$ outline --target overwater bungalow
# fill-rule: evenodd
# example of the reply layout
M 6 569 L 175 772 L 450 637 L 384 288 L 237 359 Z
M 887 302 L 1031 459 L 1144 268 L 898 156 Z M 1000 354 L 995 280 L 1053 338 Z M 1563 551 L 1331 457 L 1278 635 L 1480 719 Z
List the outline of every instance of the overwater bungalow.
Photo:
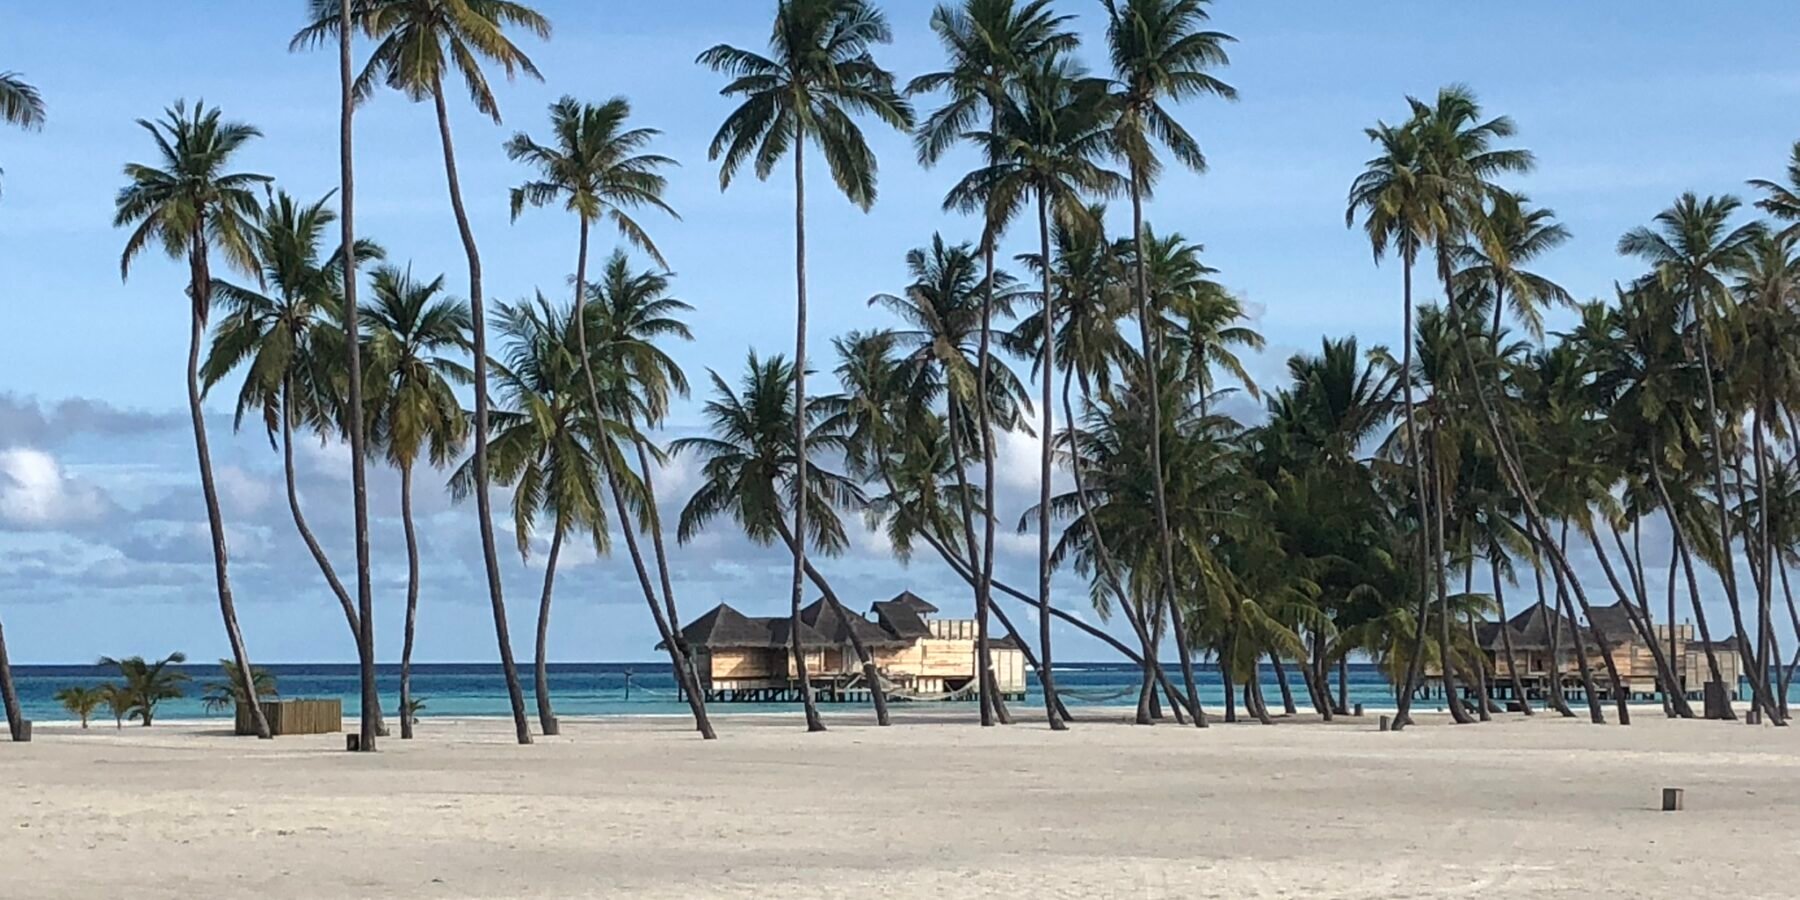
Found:
M 822 598 L 802 609 L 800 641 L 815 698 L 822 702 L 866 701 L 870 690 L 852 641 L 852 632 L 869 650 L 891 700 L 963 700 L 977 698 L 976 625 L 974 619 L 939 619 L 937 607 L 908 591 L 891 599 L 873 603 L 867 616 L 840 613 Z M 789 616 L 751 617 L 723 603 L 681 628 L 682 637 L 690 649 L 708 702 L 781 702 L 801 700 L 801 686 L 793 657 Z M 1008 637 L 990 640 L 990 654 L 998 688 L 1006 699 L 1021 699 L 1026 688 L 1023 654 Z
M 1624 690 L 1634 699 L 1652 699 L 1665 690 L 1657 672 L 1653 654 L 1632 623 L 1629 611 L 1620 604 L 1592 608 L 1590 623 L 1581 625 L 1543 603 L 1536 603 L 1504 623 L 1484 622 L 1477 624 L 1477 642 L 1484 653 L 1491 673 L 1489 688 L 1495 699 L 1515 701 L 1503 627 L 1510 633 L 1511 646 L 1519 666 L 1519 679 L 1529 699 L 1541 698 L 1547 692 L 1552 678 L 1559 679 L 1565 692 L 1578 695 L 1581 690 L 1576 630 L 1587 653 L 1598 691 L 1609 700 L 1611 691 L 1602 654 L 1610 654 Z M 1673 661 L 1678 684 L 1674 688 L 1691 699 L 1701 699 L 1710 675 L 1707 656 L 1708 645 L 1696 639 L 1691 623 L 1657 623 L 1651 628 L 1659 646 Z M 1734 639 L 1710 644 L 1720 666 L 1723 684 L 1735 695 L 1742 670 L 1742 658 Z M 1607 639 L 1603 648 L 1598 637 L 1601 633 Z

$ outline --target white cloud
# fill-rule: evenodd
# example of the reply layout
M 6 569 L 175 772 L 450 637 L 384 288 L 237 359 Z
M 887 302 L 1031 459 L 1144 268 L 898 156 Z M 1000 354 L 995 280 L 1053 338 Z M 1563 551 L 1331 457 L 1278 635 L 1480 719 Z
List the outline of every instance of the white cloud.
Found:
M 55 457 L 43 451 L 27 448 L 0 450 L 0 525 L 26 529 L 51 529 L 96 522 L 105 517 L 112 506 L 105 494 L 96 487 L 68 475 Z

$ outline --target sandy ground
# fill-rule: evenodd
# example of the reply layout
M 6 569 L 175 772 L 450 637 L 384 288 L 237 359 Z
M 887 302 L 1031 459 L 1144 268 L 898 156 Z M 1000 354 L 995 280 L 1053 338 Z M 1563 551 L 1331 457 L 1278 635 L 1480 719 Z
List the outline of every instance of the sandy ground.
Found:
M 387 741 L 379 755 L 343 754 L 341 735 L 256 742 L 192 722 L 137 728 L 41 726 L 34 744 L 0 746 L 0 898 L 55 898 L 924 897 L 1348 897 L 1713 895 L 1743 897 L 1800 895 L 1800 732 L 1718 723 L 1670 722 L 1646 713 L 1629 729 L 1537 717 L 1466 728 L 1426 722 L 1401 734 L 1378 733 L 1374 722 L 1140 728 L 1093 716 L 1061 735 L 1035 721 L 997 730 L 915 713 L 882 730 L 859 714 L 834 717 L 829 734 L 805 736 L 790 718 L 722 717 L 718 742 L 700 742 L 676 720 L 566 721 L 563 735 L 524 749 L 510 743 L 510 722 L 427 720 L 416 742 Z M 1686 788 L 1686 812 L 1658 812 L 1662 786 Z

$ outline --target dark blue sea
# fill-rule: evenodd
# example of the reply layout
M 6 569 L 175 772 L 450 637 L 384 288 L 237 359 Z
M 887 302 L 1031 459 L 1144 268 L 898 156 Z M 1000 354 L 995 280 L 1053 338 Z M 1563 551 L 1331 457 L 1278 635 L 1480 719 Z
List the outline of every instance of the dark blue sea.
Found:
M 548 668 L 553 703 L 559 716 L 586 716 L 684 714 L 668 663 L 552 663 Z M 420 716 L 500 716 L 510 714 L 503 677 L 498 664 L 416 664 L 413 669 L 413 695 L 426 703 Z M 1057 683 L 1069 705 L 1128 705 L 1134 703 L 1140 672 L 1133 666 L 1104 663 L 1068 663 L 1055 666 Z M 94 686 L 113 680 L 115 673 L 100 666 L 15 666 L 14 675 L 27 718 L 48 722 L 70 717 L 53 698 L 57 690 L 74 685 Z M 341 698 L 347 715 L 358 712 L 360 688 L 355 664 L 277 664 L 265 666 L 276 678 L 279 694 L 291 698 Z M 206 713 L 199 700 L 206 684 L 222 678 L 217 666 L 188 665 L 177 667 L 191 678 L 184 699 L 165 701 L 156 714 L 163 719 L 225 718 L 229 713 Z M 1374 708 L 1392 707 L 1393 699 L 1388 685 L 1373 665 L 1352 664 L 1349 669 L 1350 700 Z M 1204 704 L 1216 709 L 1223 704 L 1222 685 L 1215 666 L 1196 665 Z M 379 666 L 379 686 L 386 711 L 397 709 L 398 665 Z M 775 704 L 717 704 L 718 712 L 795 711 L 796 706 Z M 1280 695 L 1272 671 L 1265 667 L 1263 674 L 1265 697 L 1273 709 L 1280 710 Z M 1296 701 L 1303 711 L 1311 708 L 1298 674 L 1289 672 Z M 521 666 L 521 678 L 529 707 L 532 687 L 529 666 Z M 1027 703 L 1037 695 L 1035 675 L 1030 677 Z M 1169 665 L 1169 674 L 1180 683 L 1175 665 Z M 109 715 L 102 709 L 96 717 L 103 720 Z

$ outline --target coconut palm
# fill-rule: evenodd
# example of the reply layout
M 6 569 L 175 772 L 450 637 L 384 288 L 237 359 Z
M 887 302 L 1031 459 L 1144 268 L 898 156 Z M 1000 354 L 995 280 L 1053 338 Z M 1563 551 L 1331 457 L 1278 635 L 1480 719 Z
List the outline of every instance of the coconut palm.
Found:
M 354 82 L 357 97 L 372 95 L 379 81 L 415 102 L 433 101 L 451 205 L 468 264 L 470 305 L 473 334 L 475 495 L 484 562 L 499 651 L 519 744 L 531 742 L 528 718 L 510 642 L 488 491 L 488 420 L 486 320 L 480 255 L 463 199 L 445 93 L 446 77 L 461 78 L 477 110 L 499 124 L 499 107 L 481 67 L 482 60 L 498 65 L 510 80 L 518 72 L 541 78 L 531 59 L 507 36 L 507 28 L 519 28 L 546 39 L 551 33 L 550 21 L 527 5 L 509 0 L 373 0 L 345 5 L 343 0 L 309 0 L 313 22 L 294 36 L 291 48 L 306 47 L 334 37 L 342 44 L 346 27 L 356 29 L 376 43 L 369 60 Z
M 1758 222 L 1731 227 L 1730 221 L 1742 204 L 1732 196 L 1702 198 L 1688 191 L 1655 217 L 1656 228 L 1637 227 L 1620 238 L 1619 254 L 1638 258 L 1652 265 L 1656 280 L 1682 304 L 1679 322 L 1692 323 L 1702 372 L 1714 373 L 1713 354 L 1731 338 L 1716 326 L 1734 306 L 1726 278 L 1732 270 L 1742 268 L 1754 242 L 1765 230 Z M 1728 559 L 1733 540 L 1724 475 L 1726 450 L 1721 433 L 1720 409 L 1713 377 L 1703 378 L 1708 447 L 1720 545 Z M 1745 626 L 1735 565 L 1725 564 L 1718 566 L 1740 645 L 1746 651 L 1752 646 Z M 1755 701 L 1777 725 L 1785 721 L 1767 685 L 1767 671 L 1748 671 Z M 1768 592 L 1758 585 L 1759 610 L 1768 604 Z
M 83 730 L 87 729 L 93 712 L 105 701 L 105 694 L 102 688 L 83 686 L 71 686 L 59 690 L 53 695 L 53 699 L 61 703 L 65 710 L 79 719 Z
M 763 361 L 751 353 L 739 393 L 720 376 L 711 372 L 715 396 L 704 408 L 711 436 L 678 439 L 671 446 L 671 452 L 701 457 L 703 482 L 682 510 L 677 535 L 686 544 L 719 516 L 730 516 L 751 540 L 764 546 L 778 539 L 793 549 L 804 539 L 824 556 L 837 556 L 849 543 L 837 509 L 860 510 L 868 502 L 853 479 L 826 469 L 797 451 L 789 381 L 796 377 L 795 370 L 779 355 Z M 842 452 L 847 439 L 840 433 L 818 433 L 818 423 L 830 416 L 829 403 L 809 406 L 808 453 L 819 456 Z M 882 725 L 887 723 L 885 691 L 873 658 L 854 628 L 845 631 L 859 659 Z M 846 610 L 828 581 L 808 562 L 805 572 L 841 619 L 855 614 Z M 803 538 L 789 529 L 787 507 L 797 497 L 812 508 L 805 520 L 811 530 Z M 794 483 L 804 481 L 805 494 L 792 493 Z
M 29 130 L 41 129 L 46 119 L 46 109 L 40 93 L 36 87 L 25 81 L 18 72 L 0 72 L 0 123 L 10 124 Z M 0 677 L 6 677 L 4 672 L 0 672 Z M 0 175 L 4 175 L 4 170 L 0 170 Z M 0 649 L 0 658 L 4 655 Z
M 184 685 L 190 680 L 188 675 L 172 667 L 186 662 L 185 654 L 177 652 L 155 661 L 146 661 L 141 655 L 122 658 L 101 657 L 97 664 L 116 669 L 121 679 L 119 690 L 125 702 L 125 717 L 139 720 L 145 728 L 152 724 L 157 706 L 164 700 L 177 699 L 184 695 Z M 254 686 L 239 670 L 239 679 L 246 691 L 253 690 Z M 253 714 L 253 720 L 262 721 L 260 714 Z
M 407 554 L 407 590 L 399 685 L 400 708 L 404 710 L 411 698 L 411 663 L 414 649 L 420 580 L 420 557 L 413 513 L 413 480 L 422 453 L 430 466 L 441 469 L 460 456 L 468 438 L 469 422 L 453 388 L 471 383 L 473 373 L 450 356 L 466 350 L 471 323 L 468 307 L 458 300 L 443 297 L 444 276 L 418 281 L 408 271 L 385 265 L 376 269 L 371 278 L 371 300 L 364 310 L 371 377 L 366 379 L 369 445 L 400 473 L 400 509 Z M 412 717 L 402 716 L 401 739 L 413 738 Z
M 958 143 L 973 143 L 982 148 L 984 165 L 992 165 L 1001 157 L 999 144 L 979 138 L 978 123 L 987 122 L 987 135 L 999 134 L 999 111 L 1018 76 L 1049 55 L 1075 49 L 1079 40 L 1067 27 L 1073 17 L 1052 12 L 1048 0 L 964 0 L 960 6 L 938 5 L 929 22 L 946 54 L 947 68 L 917 77 L 907 87 L 908 94 L 943 92 L 946 102 L 927 116 L 914 135 L 920 161 L 929 167 Z M 982 544 L 967 548 L 976 573 L 977 667 L 984 673 L 990 672 L 989 614 L 993 582 L 993 557 L 997 518 L 990 508 L 983 517 Z M 995 297 L 990 289 L 984 297 L 978 339 L 976 396 L 989 396 L 994 366 L 990 351 Z M 986 406 L 977 409 L 985 497 L 994 495 L 995 450 L 992 426 Z M 982 236 L 983 279 L 991 289 L 996 280 L 995 246 L 1007 223 L 984 216 Z M 998 691 L 982 691 L 981 724 L 990 727 L 1005 710 L 996 704 Z M 955 208 L 956 197 L 946 197 L 945 208 Z
M 964 212 L 981 212 L 989 223 L 1005 223 L 1027 208 L 1035 208 L 1039 237 L 1039 258 L 1050 259 L 1051 217 L 1073 228 L 1094 228 L 1089 200 L 1111 196 L 1123 188 L 1123 178 L 1103 165 L 1108 145 L 1105 96 L 1077 66 L 1065 59 L 1046 59 L 1020 77 L 1016 92 L 999 110 L 997 133 L 973 133 L 972 140 L 999 148 L 987 164 L 966 175 L 950 192 L 951 204 Z M 1067 727 L 1056 712 L 1057 704 L 1050 652 L 1050 524 L 1047 518 L 1039 522 L 1040 683 L 1044 689 L 1046 713 L 1056 731 Z M 1040 505 L 1048 508 L 1053 457 L 1055 341 L 1044 342 L 1040 371 Z M 1048 266 L 1042 268 L 1041 289 L 1047 323 L 1057 322 Z
M 1127 165 L 1133 217 L 1134 276 L 1143 382 L 1154 390 L 1160 380 L 1154 370 L 1163 357 L 1154 343 L 1145 260 L 1143 202 L 1151 194 L 1162 167 L 1154 149 L 1163 144 L 1178 161 L 1195 172 L 1204 172 L 1207 163 L 1198 143 L 1164 105 L 1206 95 L 1236 99 L 1236 90 L 1207 71 L 1230 64 L 1225 45 L 1235 39 L 1223 33 L 1203 29 L 1209 18 L 1206 0 L 1106 0 L 1108 51 L 1113 70 L 1113 149 Z M 1158 536 L 1166 593 L 1176 594 L 1174 548 L 1169 528 L 1160 526 Z M 1154 499 L 1159 518 L 1168 519 L 1166 486 L 1157 488 Z M 1184 675 L 1191 703 L 1198 704 L 1190 666 L 1183 650 Z M 1164 484 L 1160 457 L 1150 460 L 1156 485 Z M 1153 396 L 1149 405 L 1152 416 L 1158 415 L 1161 405 Z M 1177 642 L 1184 640 L 1187 630 L 1176 625 Z
M 1458 268 L 1452 279 L 1457 294 L 1465 296 L 1491 292 L 1484 301 L 1492 304 L 1492 333 L 1500 334 L 1504 312 L 1510 307 L 1516 319 L 1535 336 L 1542 336 L 1542 311 L 1546 306 L 1571 304 L 1574 300 L 1565 289 L 1547 277 L 1521 267 L 1567 242 L 1571 236 L 1566 227 L 1556 221 L 1553 209 L 1531 207 L 1527 195 L 1508 191 L 1495 191 L 1472 229 L 1474 239 L 1452 251 Z
M 246 413 L 259 417 L 270 441 L 281 452 L 289 506 L 295 527 L 344 613 L 354 642 L 362 642 L 360 612 L 310 527 L 300 505 L 294 461 L 293 432 L 296 426 L 322 432 L 336 431 L 344 416 L 341 318 L 344 260 L 341 249 L 322 259 L 327 230 L 337 217 L 324 198 L 305 205 L 283 191 L 271 196 L 253 222 L 250 240 L 258 265 L 255 284 L 244 285 L 218 278 L 212 284 L 215 308 L 222 315 L 199 373 L 208 391 L 240 368 L 246 373 L 235 403 L 234 427 L 241 427 Z M 382 250 L 366 241 L 360 248 L 362 258 L 380 258 Z
M 545 736 L 560 733 L 550 698 L 547 671 L 547 641 L 556 568 L 566 535 L 573 530 L 585 532 L 596 555 L 607 553 L 609 543 L 600 474 L 611 465 L 598 458 L 613 451 L 605 432 L 606 421 L 592 418 L 575 326 L 570 307 L 551 303 L 539 295 L 533 303 L 497 306 L 497 325 L 501 338 L 498 387 L 505 409 L 495 411 L 490 459 L 495 480 L 513 487 L 513 526 L 521 559 L 529 558 L 539 518 L 548 518 L 551 532 L 537 622 L 534 681 L 540 724 Z M 466 494 L 474 481 L 467 462 L 453 480 L 458 495 Z
M 174 258 L 185 257 L 189 267 L 190 338 L 187 369 L 189 408 L 212 546 L 217 595 L 233 656 L 243 673 L 252 670 L 239 625 L 228 577 L 226 539 L 205 427 L 199 369 L 202 342 L 212 304 L 212 253 L 218 251 L 228 266 L 248 272 L 255 271 L 252 224 L 258 208 L 253 188 L 270 180 L 266 176 L 229 171 L 233 155 L 260 132 L 250 125 L 222 120 L 219 109 L 177 102 L 159 122 L 138 120 L 157 145 L 161 167 L 129 162 L 123 170 L 129 183 L 117 193 L 114 227 L 134 226 L 121 257 L 121 276 L 125 279 L 138 255 L 155 245 Z M 259 738 L 271 737 L 259 707 L 253 710 L 252 719 Z
M 220 659 L 221 680 L 203 684 L 202 706 L 208 712 L 216 713 L 229 710 L 243 704 L 245 695 L 242 686 L 243 681 L 231 659 Z M 261 667 L 254 669 L 250 681 L 254 684 L 257 698 L 278 696 L 276 676 Z
M 744 100 L 726 119 L 711 142 L 708 158 L 719 162 L 722 191 L 751 159 L 756 177 L 766 180 L 782 157 L 792 152 L 795 190 L 796 280 L 795 407 L 801 412 L 793 418 L 797 456 L 806 458 L 805 409 L 806 340 L 805 147 L 811 142 L 823 153 L 837 187 L 857 206 L 867 211 L 876 199 L 877 162 L 853 116 L 863 113 L 899 130 L 913 127 L 912 107 L 896 90 L 892 74 L 875 63 L 871 47 L 892 42 L 891 30 L 881 10 L 866 0 L 779 0 L 767 56 L 721 44 L 702 53 L 696 61 L 733 78 L 720 94 Z M 807 685 L 804 655 L 800 649 L 800 606 L 803 591 L 806 543 L 793 541 L 791 612 L 793 650 L 801 683 Z M 796 502 L 792 503 L 795 535 L 808 535 L 806 491 L 807 469 L 802 466 L 794 483 Z M 809 688 L 802 689 L 808 731 L 825 731 Z
M 1786 172 L 1786 183 L 1763 179 L 1752 179 L 1749 184 L 1765 193 L 1765 197 L 1757 202 L 1757 206 L 1778 220 L 1796 223 L 1788 227 L 1789 234 L 1800 228 L 1800 141 L 1796 141 L 1792 149 Z

